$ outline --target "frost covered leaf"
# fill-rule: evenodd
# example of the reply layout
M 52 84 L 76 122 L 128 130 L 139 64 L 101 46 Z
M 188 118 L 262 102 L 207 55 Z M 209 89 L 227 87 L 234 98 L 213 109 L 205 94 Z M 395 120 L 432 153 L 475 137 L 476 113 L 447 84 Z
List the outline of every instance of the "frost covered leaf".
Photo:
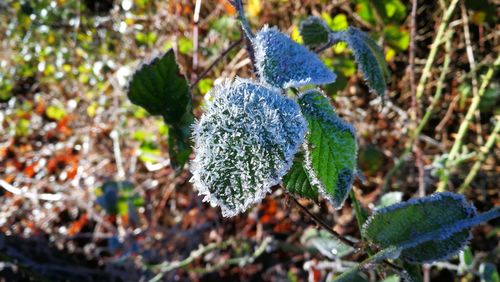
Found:
M 283 177 L 283 183 L 286 189 L 291 193 L 299 195 L 302 197 L 308 198 L 317 201 L 318 197 L 318 189 L 311 184 L 305 166 L 303 153 L 298 152 L 296 155 L 291 168 L 289 172 Z
M 300 34 L 302 38 L 305 45 L 312 49 L 317 49 L 329 45 L 330 41 L 330 29 L 325 22 L 321 19 L 314 16 L 312 16 L 305 20 L 301 22 L 300 29 Z
M 161 115 L 169 127 L 169 154 L 172 166 L 176 168 L 183 166 L 187 160 L 191 152 L 191 148 L 189 140 L 190 136 L 190 126 L 194 119 L 191 112 L 191 97 L 186 79 L 180 72 L 173 51 L 170 50 L 162 56 L 155 58 L 149 63 L 142 66 L 139 70 L 135 72 L 129 85 L 128 96 L 131 102 L 146 109 L 152 115 Z
M 403 248 L 400 258 L 412 263 L 430 262 L 445 259 L 455 254 L 462 249 L 470 237 L 467 220 L 472 220 L 476 213 L 475 209 L 462 195 L 445 192 L 418 199 L 414 199 L 396 204 L 376 211 L 366 222 L 362 229 L 363 236 L 380 247 L 399 246 Z
M 327 68 L 314 53 L 310 52 L 307 48 L 295 42 L 277 29 L 265 26 L 261 31 L 257 33 L 253 41 L 255 51 L 256 63 L 257 69 L 261 80 L 270 85 L 279 88 L 299 87 L 310 84 L 318 85 L 331 83 L 335 81 L 336 75 Z
M 232 83 L 225 83 L 211 90 L 214 99 L 207 107 L 206 111 L 193 128 L 196 156 L 193 162 L 192 170 L 193 176 L 192 181 L 201 195 L 205 195 L 204 200 L 221 207 L 223 216 L 227 217 L 236 215 L 246 210 L 252 205 L 261 201 L 272 186 L 280 183 L 281 179 L 292 165 L 293 158 L 303 141 L 307 126 L 305 121 L 296 102 L 281 95 L 277 90 L 266 87 L 247 80 L 238 80 Z
M 308 132 L 305 143 L 306 148 L 305 161 L 308 175 L 311 180 L 312 184 L 318 186 L 321 195 L 330 201 L 335 208 L 341 208 L 351 189 L 356 167 L 356 155 L 357 147 L 355 137 L 355 130 L 350 124 L 342 120 L 335 112 L 328 99 L 315 89 L 302 94 L 299 99 L 299 103 L 303 113 L 308 123 Z
M 344 35 L 344 39 L 348 44 L 353 53 L 358 66 L 371 90 L 376 92 L 379 96 L 383 96 L 385 93 L 387 83 L 390 77 L 390 73 L 386 64 L 382 49 L 369 37 L 369 35 L 356 28 L 349 27 Z

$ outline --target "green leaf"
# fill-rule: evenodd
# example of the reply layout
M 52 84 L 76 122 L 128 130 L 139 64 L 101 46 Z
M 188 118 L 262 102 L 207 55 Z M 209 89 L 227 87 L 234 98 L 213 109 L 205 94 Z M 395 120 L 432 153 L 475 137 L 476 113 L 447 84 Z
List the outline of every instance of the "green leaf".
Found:
M 312 16 L 301 22 L 300 29 L 300 34 L 302 38 L 305 45 L 312 49 L 320 48 L 330 43 L 330 38 L 329 36 L 330 32 L 329 28 L 323 20 L 317 17 Z
M 484 221 L 500 216 L 500 209 L 494 209 L 483 214 L 476 216 L 475 208 L 461 195 L 448 192 L 444 192 L 418 199 L 414 199 L 387 207 L 377 211 L 367 220 L 362 229 L 362 235 L 372 243 L 383 249 L 391 247 L 401 248 L 401 259 L 411 263 L 422 263 L 445 259 L 459 252 L 465 245 L 470 237 L 469 228 Z
M 408 282 L 423 282 L 422 271 L 421 265 L 417 264 L 412 264 L 405 262 L 403 264 L 404 273 L 403 271 L 402 275 L 403 281 Z
M 113 215 L 128 215 L 131 208 L 139 207 L 144 204 L 144 200 L 139 194 L 134 191 L 134 186 L 131 182 L 125 181 L 106 181 L 98 190 L 99 196 L 98 194 L 97 202 L 108 214 Z
M 482 263 L 479 268 L 480 276 L 481 278 L 481 282 L 500 282 L 500 276 L 496 268 L 496 265 L 492 263 Z
M 384 37 L 388 45 L 392 47 L 401 52 L 407 50 L 409 46 L 410 40 L 410 35 L 408 31 L 403 28 L 399 26 L 393 25 L 387 25 L 384 29 Z
M 303 113 L 308 123 L 308 132 L 305 143 L 306 149 L 305 160 L 306 166 L 306 170 L 313 185 L 318 186 L 321 195 L 330 201 L 335 208 L 341 208 L 351 189 L 356 167 L 356 153 L 357 147 L 354 128 L 348 123 L 339 118 L 330 104 L 330 101 L 317 90 L 312 90 L 304 93 L 299 97 L 299 103 Z
M 318 230 L 315 228 L 311 227 L 306 229 L 301 237 L 301 243 L 305 246 L 309 248 L 318 250 L 322 254 L 326 257 L 330 259 L 341 258 L 350 254 L 354 252 L 353 248 L 347 245 L 336 238 L 328 232 L 324 230 Z
M 175 124 L 180 122 L 182 118 L 191 108 L 191 97 L 189 91 L 188 84 L 186 80 L 179 70 L 173 50 L 170 50 L 162 56 L 154 59 L 148 64 L 143 65 L 139 70 L 135 72 L 129 85 L 128 96 L 131 102 L 144 108 L 152 115 L 159 115 L 164 117 L 165 121 L 169 124 Z
M 353 53 L 359 69 L 360 69 L 370 89 L 375 92 L 380 96 L 385 95 L 386 85 L 390 77 L 390 73 L 386 63 L 382 49 L 365 33 L 356 28 L 350 27 L 344 35 L 345 40 L 348 44 Z
M 392 205 L 401 202 L 403 197 L 403 193 L 398 191 L 394 191 L 396 192 L 390 192 L 383 195 L 380 199 L 378 203 L 375 208 L 378 209 Z
M 152 115 L 161 115 L 164 119 L 165 123 L 169 125 L 169 150 L 171 165 L 175 168 L 182 167 L 186 162 L 191 152 L 190 137 L 190 126 L 194 120 L 191 110 L 191 97 L 186 79 L 180 72 L 173 51 L 170 50 L 162 56 L 156 58 L 149 63 L 141 67 L 133 76 L 128 89 L 128 96 L 131 102 L 144 108 Z
M 309 177 L 306 171 L 304 160 L 304 153 L 300 152 L 296 154 L 296 155 L 291 168 L 289 172 L 283 177 L 283 183 L 286 189 L 291 193 L 307 198 L 317 201 L 318 197 L 318 189 L 312 185 L 311 185 Z

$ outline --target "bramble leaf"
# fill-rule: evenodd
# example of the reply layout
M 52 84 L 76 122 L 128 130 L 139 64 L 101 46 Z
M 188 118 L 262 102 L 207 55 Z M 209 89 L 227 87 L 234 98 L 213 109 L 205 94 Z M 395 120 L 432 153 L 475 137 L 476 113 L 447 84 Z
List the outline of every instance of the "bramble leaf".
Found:
M 322 196 L 329 200 L 335 208 L 341 208 L 351 189 L 356 167 L 356 156 L 357 146 L 355 138 L 355 130 L 350 124 L 342 120 L 335 112 L 328 99 L 317 90 L 311 90 L 302 94 L 298 100 L 304 115 L 308 123 L 308 132 L 305 143 L 306 151 L 305 158 L 306 170 L 311 180 L 311 184 L 317 186 Z
M 180 72 L 176 62 L 174 53 L 172 48 L 162 56 L 154 59 L 149 63 L 142 66 L 139 70 L 135 72 L 129 85 L 128 96 L 131 102 L 144 108 L 152 115 L 159 115 L 163 117 L 168 124 L 174 124 L 179 122 L 185 114 L 191 107 L 191 97 L 189 93 L 188 83 L 184 77 Z
M 256 65 L 259 76 L 262 81 L 274 87 L 281 88 L 298 87 L 311 84 L 319 85 L 331 83 L 335 81 L 336 75 L 325 66 L 316 55 L 303 46 L 295 42 L 277 29 L 265 26 L 262 30 L 258 32 L 253 40 L 253 44 L 255 51 Z
M 390 77 L 390 73 L 385 61 L 384 55 L 382 50 L 367 34 L 356 28 L 349 27 L 344 36 L 344 40 L 348 43 L 349 47 L 353 52 L 356 61 L 370 89 L 375 92 L 380 96 L 385 95 L 386 85 Z
M 418 199 L 414 199 L 400 203 L 378 210 L 367 220 L 362 229 L 363 236 L 381 248 L 397 247 L 401 249 L 401 259 L 411 263 L 418 263 L 431 262 L 448 258 L 461 250 L 470 238 L 469 228 L 484 221 L 500 216 L 500 209 L 495 209 L 477 216 L 474 206 L 466 201 L 462 195 L 444 192 Z
M 380 96 L 385 95 L 386 85 L 390 77 L 390 73 L 386 63 L 382 49 L 371 39 L 369 35 L 358 29 L 350 26 L 346 31 L 332 31 L 324 21 L 316 17 L 310 17 L 301 23 L 301 34 L 306 45 L 313 49 L 322 49 L 341 41 L 346 42 L 353 53 L 356 61 L 370 89 L 375 92 Z
M 302 38 L 305 45 L 312 49 L 317 49 L 326 46 L 330 43 L 330 29 L 325 22 L 321 19 L 317 17 L 312 16 L 301 22 L 300 29 L 300 34 Z
M 292 165 L 293 158 L 303 141 L 307 128 L 306 122 L 301 114 L 300 109 L 296 102 L 281 95 L 279 91 L 247 80 L 238 79 L 232 83 L 227 82 L 212 89 L 210 94 L 215 98 L 209 103 L 205 112 L 199 121 L 193 126 L 196 156 L 192 164 L 192 181 L 201 195 L 205 195 L 204 200 L 221 207 L 223 216 L 228 217 L 233 216 L 245 211 L 252 205 L 261 201 L 272 186 L 279 184 L 282 178 Z
M 174 168 L 181 167 L 185 164 L 192 150 L 189 142 L 190 134 L 189 128 L 194 120 L 191 110 L 191 97 L 186 79 L 180 72 L 176 62 L 174 52 L 170 50 L 162 56 L 154 59 L 149 63 L 142 66 L 139 70 L 135 72 L 129 85 L 128 96 L 131 102 L 146 109 L 152 115 L 160 115 L 169 126 L 169 152 L 171 163 Z
M 289 172 L 283 177 L 283 183 L 286 189 L 291 193 L 299 195 L 303 197 L 311 199 L 317 202 L 318 196 L 318 189 L 312 185 L 311 185 L 308 174 L 307 174 L 304 161 L 304 154 L 300 152 L 296 154 L 296 155 L 291 168 Z

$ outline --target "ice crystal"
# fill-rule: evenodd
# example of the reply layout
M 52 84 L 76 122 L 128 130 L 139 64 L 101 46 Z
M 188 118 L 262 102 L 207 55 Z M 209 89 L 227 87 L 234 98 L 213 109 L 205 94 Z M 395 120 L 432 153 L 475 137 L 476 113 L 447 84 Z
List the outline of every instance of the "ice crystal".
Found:
M 277 89 L 267 87 L 248 80 L 238 79 L 233 82 L 225 82 L 211 90 L 214 99 L 208 104 L 205 112 L 199 121 L 193 126 L 193 135 L 196 155 L 192 167 L 192 180 L 200 195 L 205 195 L 204 200 L 221 207 L 223 216 L 228 217 L 233 216 L 245 211 L 252 205 L 260 202 L 273 185 L 280 183 L 281 179 L 291 167 L 294 155 L 298 150 L 304 138 L 307 129 L 307 125 L 296 102 L 281 95 Z
M 266 83 L 279 88 L 298 87 L 310 84 L 327 84 L 335 81 L 336 75 L 324 65 L 316 55 L 303 46 L 293 41 L 287 36 L 274 27 L 272 28 L 265 26 L 256 36 L 253 40 L 257 68 L 260 78 Z

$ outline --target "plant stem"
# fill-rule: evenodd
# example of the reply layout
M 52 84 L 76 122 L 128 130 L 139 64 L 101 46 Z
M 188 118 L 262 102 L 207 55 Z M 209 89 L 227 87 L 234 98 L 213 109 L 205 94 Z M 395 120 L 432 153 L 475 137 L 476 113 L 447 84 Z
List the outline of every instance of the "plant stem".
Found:
M 242 0 L 235 0 L 230 2 L 235 8 L 237 11 L 239 16 L 240 22 L 242 26 L 244 32 L 248 39 L 253 39 L 254 35 L 252 32 L 249 24 L 244 13 L 244 9 L 243 7 Z
M 357 221 L 358 227 L 358 228 L 360 231 L 362 227 L 367 218 L 362 208 L 357 200 L 354 190 L 351 190 L 350 195 L 351 201 L 353 205 L 355 212 L 355 216 Z
M 423 94 L 427 80 L 430 76 L 430 71 L 435 59 L 438 49 L 439 45 L 442 43 L 445 32 L 451 17 L 456 6 L 459 1 L 457 0 L 452 0 L 449 5 L 448 8 L 443 15 L 442 20 L 440 24 L 435 38 L 433 42 L 421 76 L 417 87 L 416 94 L 416 98 L 420 99 Z
M 432 101 L 430 105 L 427 109 L 420 123 L 413 133 L 409 136 L 409 143 L 406 147 L 402 155 L 397 160 L 395 165 L 388 173 L 385 178 L 382 190 L 383 192 L 387 191 L 389 187 L 390 181 L 395 172 L 401 167 L 406 159 L 410 154 L 415 143 L 419 136 L 421 132 L 427 124 L 431 117 L 435 108 L 440 100 L 442 94 L 442 90 L 444 86 L 444 81 L 448 72 L 449 66 L 451 59 L 451 38 L 453 33 L 454 32 L 450 30 L 447 35 L 445 49 L 446 47 L 446 52 L 442 70 L 441 69 L 441 74 L 437 83 L 436 90 L 433 96 Z
M 480 88 L 477 96 L 473 97 L 472 102 L 468 110 L 464 119 L 460 125 L 459 129 L 456 135 L 457 136 L 453 145 L 450 151 L 447 159 L 445 165 L 445 169 L 450 169 L 452 163 L 457 156 L 458 152 L 462 145 L 463 139 L 468 130 L 469 125 L 480 103 L 481 99 L 485 92 L 488 85 L 492 78 L 496 68 L 500 65 L 500 56 L 497 57 L 492 66 L 491 65 L 484 77 Z M 437 188 L 437 191 L 440 192 L 444 191 L 449 178 L 449 173 L 446 172 L 441 174 L 440 181 Z
M 293 199 L 297 206 L 299 206 L 302 211 L 307 214 L 310 218 L 336 238 L 349 246 L 354 248 L 356 249 L 357 248 L 356 243 L 342 236 L 331 228 L 329 225 L 324 222 L 318 217 L 310 212 L 307 208 L 300 203 L 297 198 L 296 198 L 291 194 L 289 193 L 290 197 Z
M 477 160 L 474 164 L 471 169 L 458 191 L 460 193 L 464 193 L 469 186 L 472 181 L 475 177 L 481 166 L 485 160 L 487 155 L 495 143 L 496 139 L 498 139 L 498 135 L 500 131 L 500 116 L 497 116 L 495 126 L 486 143 L 480 150 Z
M 242 43 L 243 39 L 241 37 L 240 39 L 234 42 L 217 57 L 199 76 L 198 75 L 195 81 L 191 83 L 190 88 L 191 89 L 192 89 L 197 85 L 199 81 L 205 77 L 215 66 L 218 63 L 231 51 Z

